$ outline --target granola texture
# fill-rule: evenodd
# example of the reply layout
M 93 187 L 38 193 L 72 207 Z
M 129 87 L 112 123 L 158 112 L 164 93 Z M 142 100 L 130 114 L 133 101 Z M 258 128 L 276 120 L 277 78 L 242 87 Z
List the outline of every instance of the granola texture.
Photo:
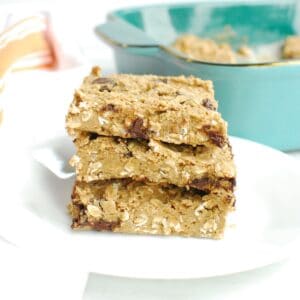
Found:
M 179 51 L 183 53 L 187 56 L 193 59 L 210 62 L 221 63 L 229 63 L 231 64 L 236 63 L 236 54 L 235 52 L 228 43 L 223 43 L 219 44 L 212 40 L 213 39 L 202 38 L 192 34 L 184 34 L 177 38 L 173 46 Z
M 285 40 L 283 48 L 283 57 L 286 58 L 300 58 L 300 36 L 290 36 Z
M 77 180 L 88 182 L 100 180 L 130 178 L 137 180 L 146 180 L 156 183 L 167 183 L 182 187 L 193 187 L 201 190 L 208 191 L 221 187 L 232 190 L 234 185 L 235 169 L 232 158 L 231 148 L 227 145 L 222 148 L 201 146 L 194 147 L 187 145 L 179 145 L 169 144 L 153 140 L 123 139 L 119 138 L 90 135 L 83 135 L 75 140 L 75 144 L 77 148 L 77 153 L 72 158 L 70 162 L 73 167 L 75 167 Z
M 223 236 L 227 213 L 233 210 L 235 202 L 234 191 L 236 173 L 232 153 L 227 134 L 227 125 L 218 112 L 212 83 L 192 77 L 165 77 L 150 75 L 137 75 L 119 74 L 106 77 L 101 76 L 100 68 L 94 67 L 90 75 L 85 78 L 80 88 L 76 91 L 66 118 L 67 131 L 73 139 L 77 151 L 70 161 L 76 172 L 76 179 L 69 208 L 73 229 L 82 229 L 130 233 L 203 237 L 217 239 Z
M 217 106 L 211 81 L 204 81 L 191 76 L 165 77 L 150 75 L 137 76 L 139 75 L 118 74 L 107 77 L 101 77 L 100 68 L 95 67 L 89 76 L 85 78 L 80 88 L 76 91 L 66 119 L 66 125 L 69 133 L 74 139 L 82 132 L 92 132 L 100 135 L 127 138 L 151 139 L 168 143 L 196 145 L 205 144 L 222 147 L 226 144 L 227 136 L 227 124 L 217 111 Z
M 142 182 L 123 180 L 112 180 L 110 181 L 101 181 L 92 183 L 76 182 L 72 196 L 72 201 L 69 206 L 69 211 L 73 219 L 72 229 L 89 229 L 101 231 L 108 231 L 128 233 L 190 236 L 220 239 L 223 235 L 226 214 L 231 211 L 234 203 L 234 197 L 232 193 L 221 190 L 216 191 L 207 195 L 203 195 L 196 190 L 188 190 L 168 185 L 160 185 Z

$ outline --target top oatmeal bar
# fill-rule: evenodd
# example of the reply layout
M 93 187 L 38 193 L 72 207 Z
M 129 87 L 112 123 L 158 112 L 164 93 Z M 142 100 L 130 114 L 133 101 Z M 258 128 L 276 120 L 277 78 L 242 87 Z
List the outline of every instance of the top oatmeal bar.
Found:
M 67 130 L 75 139 L 79 131 L 92 132 L 106 136 L 115 136 L 125 138 L 132 138 L 151 139 L 170 143 L 195 145 L 209 144 L 221 147 L 227 143 L 227 124 L 217 111 L 217 103 L 214 97 L 214 91 L 211 81 L 204 81 L 191 76 L 165 77 L 150 75 L 143 76 L 123 74 L 112 75 L 108 77 L 102 77 L 100 68 L 94 67 L 90 75 L 85 78 L 80 88 L 76 91 L 67 116 Z

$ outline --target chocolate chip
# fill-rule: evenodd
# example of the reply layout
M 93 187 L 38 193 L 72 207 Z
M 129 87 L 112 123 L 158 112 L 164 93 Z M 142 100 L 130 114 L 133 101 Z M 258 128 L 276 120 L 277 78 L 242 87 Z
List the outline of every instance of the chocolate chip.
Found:
M 219 147 L 222 147 L 224 144 L 224 137 L 220 134 L 216 132 L 209 132 L 208 134 L 212 142 Z
M 115 105 L 114 104 L 110 104 L 110 103 L 106 105 L 106 110 L 109 111 L 115 111 Z
M 81 203 L 77 203 L 76 206 L 80 211 L 84 210 L 85 208 L 85 206 Z
M 230 178 L 229 180 L 232 186 L 232 190 L 236 185 L 236 178 Z
M 203 130 L 208 136 L 212 142 L 214 144 L 219 147 L 223 147 L 224 146 L 226 141 L 225 140 L 224 136 L 220 133 L 211 128 L 211 126 L 209 125 L 204 125 L 202 128 Z
M 100 92 L 102 92 L 106 91 L 111 92 L 113 88 L 116 84 L 116 82 L 110 78 L 102 77 L 98 78 L 92 81 L 92 84 L 99 84 L 101 85 L 99 89 Z
M 143 126 L 143 119 L 141 118 L 136 118 L 132 123 L 129 129 L 128 128 L 128 132 L 132 138 L 137 138 L 148 139 L 147 129 Z
M 94 230 L 101 231 L 112 231 L 121 223 L 118 221 L 111 221 L 111 222 L 103 220 L 99 220 L 101 221 L 93 222 L 89 222 L 88 225 L 90 225 Z
M 130 151 L 129 151 L 125 153 L 125 157 L 128 158 L 133 157 L 133 153 Z
M 212 110 L 216 110 L 216 108 L 213 104 L 210 99 L 207 98 L 202 100 L 202 105 L 208 109 Z
M 232 207 L 235 207 L 236 205 L 236 200 L 235 198 L 232 204 Z
M 160 81 L 166 84 L 168 83 L 168 79 L 167 78 L 163 78 L 158 81 Z
M 223 177 L 225 178 L 219 178 L 219 179 L 216 183 L 215 181 L 215 186 L 219 188 L 225 189 L 227 191 L 233 192 L 236 184 L 236 179 L 234 178 L 229 178 Z
M 209 193 L 209 191 L 208 190 L 204 191 L 205 190 L 194 189 L 195 194 L 196 194 L 202 197 L 208 195 Z
M 190 183 L 190 186 L 199 190 L 204 190 L 204 191 L 208 189 L 209 189 L 209 187 L 212 183 L 211 179 L 206 177 L 203 178 L 195 179 Z
M 118 110 L 114 104 L 107 104 L 104 108 L 105 111 L 108 111 L 117 112 Z
M 122 186 L 126 187 L 134 182 L 133 181 L 131 178 L 123 178 L 119 181 L 122 183 Z
M 104 85 L 100 87 L 99 90 L 100 91 L 102 92 L 105 91 L 111 92 L 111 88 L 110 88 L 106 85 Z
M 188 185 L 193 188 L 203 191 L 208 191 L 212 189 L 213 188 L 220 188 L 233 192 L 235 184 L 235 178 L 228 178 L 224 177 L 218 178 L 214 180 L 210 178 L 205 177 L 203 178 L 195 179 Z
M 115 81 L 109 78 L 103 77 L 99 77 L 92 81 L 92 84 L 104 84 L 108 83 L 113 84 L 114 82 Z
M 100 136 L 96 133 L 89 133 L 89 136 L 88 137 L 90 141 L 93 140 L 94 140 Z
M 116 112 L 118 111 L 117 107 L 113 104 L 110 103 L 101 107 L 100 112 L 104 112 L 107 111 Z

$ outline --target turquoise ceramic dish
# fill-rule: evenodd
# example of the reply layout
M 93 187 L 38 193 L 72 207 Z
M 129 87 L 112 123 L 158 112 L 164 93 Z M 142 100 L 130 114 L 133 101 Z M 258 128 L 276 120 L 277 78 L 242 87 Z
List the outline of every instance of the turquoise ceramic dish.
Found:
M 118 71 L 125 73 L 149 73 L 166 75 L 191 74 L 214 82 L 216 97 L 219 101 L 219 109 L 223 116 L 228 121 L 230 134 L 250 139 L 283 150 L 293 150 L 300 149 L 300 60 L 288 61 L 279 61 L 255 64 L 221 64 L 204 62 L 188 59 L 169 46 L 182 33 L 189 32 L 208 37 L 222 30 L 226 25 L 230 25 L 239 36 L 246 36 L 250 46 L 281 41 L 289 35 L 300 34 L 300 3 L 284 1 L 281 5 L 268 3 L 260 4 L 218 4 L 206 3 L 156 6 L 119 10 L 109 14 L 107 23 L 97 26 L 96 32 L 113 47 Z

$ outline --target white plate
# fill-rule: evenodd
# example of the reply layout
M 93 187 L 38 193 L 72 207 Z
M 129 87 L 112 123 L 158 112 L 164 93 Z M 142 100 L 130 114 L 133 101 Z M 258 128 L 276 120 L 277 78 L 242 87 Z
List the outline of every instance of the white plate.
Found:
M 61 127 L 67 101 L 52 101 L 49 108 L 46 104 L 37 106 L 35 101 L 35 110 L 31 121 L 25 122 L 32 108 L 31 104 L 25 105 L 22 114 L 18 113 L 18 120 L 23 126 L 13 122 L 14 116 L 13 109 L 7 109 L 10 120 L 2 131 L 2 146 L 0 150 L 0 182 L 5 183 L 0 190 L 0 234 L 15 244 L 43 252 L 47 257 L 56 251 L 63 255 L 72 255 L 85 266 L 86 270 L 104 274 L 140 278 L 201 278 L 222 275 L 249 270 L 270 264 L 287 257 L 295 247 L 300 235 L 300 166 L 298 162 L 284 154 L 267 147 L 248 141 L 236 138 L 231 138 L 238 172 L 236 197 L 237 198 L 236 211 L 229 220 L 229 227 L 223 240 L 217 241 L 191 238 L 142 236 L 87 232 L 71 232 L 70 221 L 66 211 L 66 205 L 70 197 L 73 178 L 62 180 L 34 161 L 28 147 L 23 149 L 16 138 L 22 128 L 21 140 L 35 142 L 46 139 L 42 132 L 51 132 L 51 113 L 45 115 L 43 110 L 56 112 L 56 117 L 61 116 Z M 56 141 L 62 138 L 63 149 L 55 149 L 68 153 L 71 149 L 64 136 L 53 136 Z M 44 114 L 44 118 L 39 117 L 40 125 L 34 133 L 26 130 L 33 127 L 36 115 Z M 51 81 L 51 89 L 55 89 L 58 83 L 47 76 L 47 87 Z M 55 98 L 64 92 L 58 89 Z M 53 133 L 59 129 L 53 127 Z M 44 83 L 40 78 L 40 85 Z

